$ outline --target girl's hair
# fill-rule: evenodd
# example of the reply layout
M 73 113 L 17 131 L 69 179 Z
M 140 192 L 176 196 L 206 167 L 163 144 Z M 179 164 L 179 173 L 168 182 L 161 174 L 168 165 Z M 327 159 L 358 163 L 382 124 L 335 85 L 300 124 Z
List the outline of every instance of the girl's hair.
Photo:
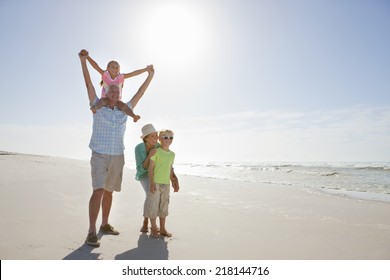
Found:
M 116 63 L 120 66 L 118 62 L 114 60 L 113 60 L 109 62 L 108 63 L 105 71 L 107 71 L 107 70 L 109 67 L 111 63 Z M 103 80 L 101 80 L 100 85 L 101 86 L 103 86 Z

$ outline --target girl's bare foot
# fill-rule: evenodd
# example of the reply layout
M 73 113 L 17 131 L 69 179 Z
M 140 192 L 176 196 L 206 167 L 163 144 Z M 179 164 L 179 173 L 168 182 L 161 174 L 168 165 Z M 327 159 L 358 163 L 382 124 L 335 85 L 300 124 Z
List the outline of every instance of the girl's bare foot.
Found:
M 133 118 L 133 121 L 136 122 L 141 118 L 139 115 L 135 115 Z

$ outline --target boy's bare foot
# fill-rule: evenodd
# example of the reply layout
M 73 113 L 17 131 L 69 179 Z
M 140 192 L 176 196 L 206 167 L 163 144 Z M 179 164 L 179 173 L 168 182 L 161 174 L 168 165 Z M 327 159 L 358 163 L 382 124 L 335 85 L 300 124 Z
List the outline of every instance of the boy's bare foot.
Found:
M 152 226 L 151 231 L 150 237 L 158 239 L 159 237 L 159 233 L 158 228 L 153 228 Z
M 133 121 L 136 122 L 141 118 L 139 115 L 135 115 L 133 118 Z
M 148 231 L 148 224 L 146 223 L 147 224 L 144 223 L 140 230 L 140 232 L 147 233 Z
M 165 230 L 164 231 L 160 231 L 160 235 L 168 237 L 172 237 L 172 234 Z

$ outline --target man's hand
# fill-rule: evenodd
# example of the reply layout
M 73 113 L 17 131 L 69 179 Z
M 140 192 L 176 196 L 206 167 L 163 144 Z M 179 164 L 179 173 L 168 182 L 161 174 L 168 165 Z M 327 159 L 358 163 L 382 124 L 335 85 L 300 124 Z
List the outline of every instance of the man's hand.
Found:
M 154 75 L 154 69 L 153 65 L 148 65 L 146 68 L 148 73 L 151 75 Z
M 88 56 L 89 54 L 87 50 L 83 49 L 79 52 L 79 56 L 81 57 L 82 56 Z

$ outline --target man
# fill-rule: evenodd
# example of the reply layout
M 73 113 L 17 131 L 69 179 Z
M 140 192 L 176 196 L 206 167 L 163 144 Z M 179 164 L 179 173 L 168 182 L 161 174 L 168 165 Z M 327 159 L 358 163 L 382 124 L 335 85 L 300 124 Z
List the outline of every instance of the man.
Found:
M 100 232 L 116 235 L 120 234 L 108 222 L 108 220 L 111 208 L 113 191 L 120 191 L 124 164 L 124 135 L 128 116 L 123 112 L 118 109 L 116 105 L 119 100 L 119 89 L 118 85 L 110 85 L 107 95 L 109 105 L 100 109 L 93 115 L 93 125 L 91 141 L 89 146 L 92 150 L 91 165 L 91 171 L 93 191 L 89 203 L 89 228 L 86 243 L 96 247 L 100 246 L 100 242 L 97 236 L 96 223 L 101 206 L 102 210 L 102 223 L 100 227 Z M 88 55 L 87 50 L 81 50 L 79 54 L 84 78 L 91 107 L 99 101 L 90 77 L 86 62 Z M 154 70 L 153 65 L 147 66 L 148 76 L 137 92 L 127 104 L 133 110 L 148 87 L 154 75 Z

